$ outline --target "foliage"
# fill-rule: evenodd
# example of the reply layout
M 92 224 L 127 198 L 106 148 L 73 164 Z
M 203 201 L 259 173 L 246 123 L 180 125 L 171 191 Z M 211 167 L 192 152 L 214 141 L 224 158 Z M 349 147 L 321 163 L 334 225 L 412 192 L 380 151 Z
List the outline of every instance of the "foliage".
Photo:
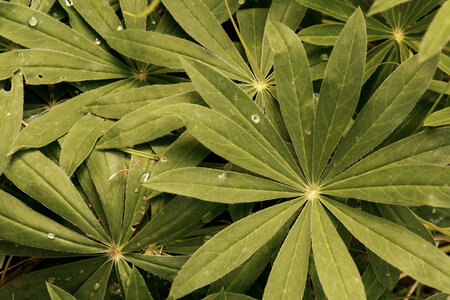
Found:
M 384 299 L 415 296 L 439 299 L 450 293 L 450 186 L 450 136 L 448 103 L 450 64 L 448 49 L 448 1 L 282 0 L 278 1 L 234 0 L 100 0 L 0 0 L 0 88 L 0 187 L 0 299 L 366 299 Z

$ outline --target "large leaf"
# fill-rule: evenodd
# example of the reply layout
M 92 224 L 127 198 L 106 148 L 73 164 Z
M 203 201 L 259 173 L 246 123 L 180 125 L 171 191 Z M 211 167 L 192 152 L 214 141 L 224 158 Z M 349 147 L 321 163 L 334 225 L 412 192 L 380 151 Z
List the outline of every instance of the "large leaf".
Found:
M 134 267 L 131 272 L 129 279 L 129 282 L 126 295 L 126 299 L 133 300 L 131 299 L 146 300 L 153 300 L 153 298 L 150 294 L 148 290 L 144 279 L 137 269 L 138 268 Z
M 324 172 L 329 176 L 333 176 L 344 169 L 377 146 L 394 130 L 413 108 L 427 88 L 435 71 L 438 61 L 438 57 L 423 64 L 419 63 L 419 58 L 416 56 L 404 63 L 391 74 L 375 92 L 358 115 L 353 125 L 340 144 L 329 165 L 329 170 Z
M 70 177 L 78 167 L 88 156 L 94 147 L 98 138 L 105 133 L 108 128 L 112 125 L 112 122 L 89 114 L 77 121 L 67 135 L 65 137 L 61 146 L 60 163 L 61 167 L 66 173 Z
M 422 61 L 426 60 L 439 52 L 440 52 L 441 48 L 445 46 L 449 40 L 450 36 L 450 18 L 448 17 L 450 14 L 450 4 L 447 0 L 441 7 L 428 28 L 427 32 L 426 32 L 420 45 L 419 56 Z
M 105 149 L 110 148 L 115 148 L 131 146 L 156 139 L 171 132 L 172 131 L 182 127 L 182 122 L 176 116 L 161 116 L 154 113 L 156 110 L 172 104 L 183 103 L 201 104 L 203 101 L 196 92 L 186 93 L 164 98 L 155 101 L 122 117 L 120 121 L 116 122 L 106 133 L 100 140 L 97 147 Z
M 116 119 L 121 118 L 127 114 L 155 101 L 165 98 L 191 92 L 195 89 L 191 83 L 180 83 L 178 84 L 168 84 L 162 85 L 156 84 L 138 88 L 123 90 L 112 94 L 108 94 L 93 101 L 86 106 L 87 110 L 97 115 L 104 117 Z
M 172 281 L 175 276 L 188 259 L 188 256 L 162 256 L 139 254 L 126 254 L 125 259 L 137 266 L 151 273 L 168 280 Z
M 29 84 L 50 84 L 65 81 L 75 81 L 92 80 L 109 79 L 129 77 L 129 72 L 118 68 L 109 64 L 105 64 L 75 56 L 72 54 L 52 50 L 38 49 L 21 49 L 7 52 L 0 54 L 0 79 L 4 79 L 11 76 L 14 72 L 20 70 Z
M 135 59 L 146 62 L 175 69 L 181 69 L 179 57 L 186 57 L 196 59 L 214 67 L 225 73 L 231 77 L 239 80 L 248 81 L 247 77 L 227 63 L 220 59 L 215 55 L 204 48 L 194 43 L 187 40 L 169 35 L 156 32 L 136 30 L 130 29 L 112 33 L 106 37 L 108 44 L 120 53 Z
M 72 99 L 57 106 L 47 113 L 35 120 L 31 123 L 19 133 L 12 146 L 9 154 L 12 154 L 21 149 L 36 148 L 44 146 L 55 140 L 68 132 L 75 123 L 84 116 L 82 110 L 83 106 L 100 97 L 134 85 L 133 81 L 129 80 L 122 80 L 82 94 Z
M 135 29 L 146 30 L 146 17 L 140 17 L 132 16 L 138 14 L 145 10 L 147 6 L 147 0 L 120 0 L 120 5 L 126 26 L 130 29 Z
M 191 292 L 216 280 L 231 271 L 245 261 L 276 233 L 291 217 L 299 208 L 305 202 L 297 199 L 285 203 L 270 207 L 232 224 L 209 240 L 197 251 L 194 254 L 179 272 L 172 286 L 170 294 L 175 300 Z
M 75 292 L 74 296 L 78 299 L 82 300 L 86 299 L 93 300 L 100 300 L 104 299 L 105 294 L 107 285 L 109 279 L 113 264 L 113 260 L 107 260 L 101 267 Z
M 201 0 L 163 0 L 164 5 L 166 6 L 174 18 L 186 32 L 206 48 L 210 50 L 218 56 L 227 62 L 237 70 L 246 78 L 246 81 L 250 81 L 254 78 L 247 65 L 218 21 Z
M 350 232 L 376 254 L 388 262 L 424 284 L 434 287 L 445 292 L 450 292 L 450 275 L 448 271 L 450 268 L 450 258 L 436 247 L 415 234 L 400 226 L 385 219 L 374 216 L 349 207 L 332 200 L 326 200 L 325 203 L 331 211 L 347 228 Z
M 433 113 L 425 119 L 424 124 L 424 126 L 437 126 L 450 125 L 450 107 L 448 107 L 441 110 L 437 111 Z
M 59 287 L 52 284 L 48 282 L 46 282 L 47 287 L 51 300 L 77 300 L 73 296 Z
M 37 150 L 27 150 L 19 153 L 14 156 L 5 170 L 5 174 L 16 186 L 29 195 L 78 227 L 87 233 L 103 242 L 108 242 L 108 236 L 88 207 L 64 171 L 60 168 L 52 161 Z
M 450 176 L 449 167 L 429 164 L 419 164 L 415 165 L 409 165 L 391 166 L 382 168 L 359 175 L 331 183 L 323 188 L 324 192 L 332 195 L 356 198 L 381 203 L 414 206 L 430 205 L 440 207 L 450 207 L 450 202 L 448 201 Z
M 274 62 L 275 76 L 277 83 L 277 94 L 283 118 L 285 122 L 296 153 L 306 177 L 310 179 L 312 158 L 312 144 L 313 142 L 312 133 L 314 125 L 314 107 L 313 90 L 308 58 L 301 42 L 294 32 L 284 25 L 277 23 L 269 23 L 267 29 L 271 47 L 275 54 Z
M 197 90 L 208 105 L 214 110 L 226 116 L 239 125 L 250 134 L 269 151 L 282 164 L 293 174 L 300 174 L 301 172 L 297 164 L 283 141 L 274 128 L 271 123 L 255 102 L 245 92 L 229 79 L 206 65 L 192 60 L 182 60 L 183 65 Z M 256 113 L 258 120 L 251 119 Z
M 122 227 L 122 222 L 124 207 L 125 178 L 123 171 L 126 167 L 124 154 L 117 151 L 100 151 L 96 150 L 92 152 L 87 160 L 87 164 L 94 183 L 99 194 L 102 205 L 103 206 L 108 223 L 113 241 L 117 242 L 120 238 Z
M 322 286 L 328 298 L 332 300 L 346 299 L 350 300 L 357 299 L 366 299 L 363 285 L 357 268 L 352 258 L 330 219 L 320 203 L 316 198 L 312 205 L 312 231 L 312 247 L 314 254 L 314 260 L 319 278 Z
M 19 132 L 22 118 L 23 102 L 23 77 L 17 74 L 13 76 L 11 83 L 11 88 L 9 91 L 1 90 L 0 93 L 0 138 L 2 142 L 0 144 L 0 175 L 10 159 L 7 156 L 13 141 Z
M 304 292 L 308 269 L 309 255 L 311 244 L 310 240 L 311 238 L 311 204 L 307 203 L 302 212 L 291 229 L 277 256 L 271 271 L 264 293 L 263 299 L 278 299 L 280 300 L 301 298 Z
M 4 37 L 26 47 L 34 49 L 46 49 L 61 52 L 99 64 L 114 66 L 119 69 L 126 70 L 126 66 L 113 56 L 104 50 L 96 44 L 94 39 L 90 40 L 83 35 L 62 23 L 53 17 L 25 6 L 2 1 L 0 4 L 0 34 Z
M 212 151 L 234 163 L 242 167 L 259 174 L 299 188 L 301 179 L 298 175 L 292 174 L 273 154 L 256 139 L 236 123 L 225 116 L 212 110 L 197 105 L 187 104 L 178 104 L 176 105 L 171 105 L 157 111 L 156 114 L 176 115 L 182 119 L 187 128 L 195 138 Z M 256 113 L 250 116 L 254 123 L 262 122 L 261 116 Z
M 3 239 L 28 246 L 50 249 L 60 251 L 79 253 L 100 253 L 107 251 L 103 248 L 99 244 L 75 232 L 36 212 L 19 200 L 0 190 L 0 237 Z
M 371 15 L 379 13 L 389 9 L 395 6 L 408 1 L 410 0 L 376 0 L 373 5 L 372 5 L 368 14 L 369 15 Z
M 328 62 L 324 80 L 323 81 L 317 106 L 315 125 L 313 132 L 313 157 L 312 172 L 314 180 L 318 180 L 329 158 L 333 152 L 352 117 L 355 108 L 358 101 L 363 77 L 366 55 L 366 34 L 364 16 L 359 8 L 348 21 L 340 35 L 331 55 Z
M 246 174 L 205 168 L 181 168 L 168 171 L 151 178 L 145 186 L 160 191 L 192 197 L 207 201 L 226 203 L 237 203 L 254 202 L 282 198 L 292 198 L 300 195 L 300 191 L 278 183 Z

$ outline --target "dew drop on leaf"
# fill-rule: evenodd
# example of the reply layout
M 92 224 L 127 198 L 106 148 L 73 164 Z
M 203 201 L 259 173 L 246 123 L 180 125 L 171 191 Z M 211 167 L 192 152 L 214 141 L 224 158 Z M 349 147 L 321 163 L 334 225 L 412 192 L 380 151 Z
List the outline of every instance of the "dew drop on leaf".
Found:
M 95 289 L 93 290 L 98 290 L 100 286 L 100 284 L 99 283 L 95 283 L 93 287 Z
M 33 27 L 37 25 L 38 21 L 36 17 L 32 16 L 30 18 L 29 16 L 28 22 L 31 27 Z
M 210 234 L 208 234 L 203 236 L 203 241 L 205 242 L 209 240 L 214 236 Z
M 251 114 L 251 119 L 254 123 L 258 123 L 260 122 L 260 118 L 257 114 L 253 114 L 252 116 Z
M 321 53 L 320 55 L 320 59 L 323 61 L 328 61 L 329 57 L 327 53 Z
M 73 1 L 71 0 L 65 0 L 66 6 L 70 7 L 73 6 Z
M 136 187 L 134 190 L 135 193 L 138 193 L 139 191 L 138 187 L 137 189 Z
M 6 115 L 7 117 L 11 115 L 11 113 L 9 111 Z
M 149 180 L 150 176 L 150 173 L 148 172 L 146 172 L 142 174 L 139 180 L 139 181 L 141 184 L 145 183 Z
M 53 233 L 49 233 L 48 232 L 47 237 L 52 240 L 55 239 L 55 234 Z
M 154 25 L 156 24 L 156 22 L 152 17 L 151 19 L 151 24 Z
M 167 158 L 163 157 L 161 157 L 160 160 L 160 162 L 164 162 L 162 163 L 167 162 Z
M 305 129 L 305 134 L 310 135 L 312 133 L 311 130 L 307 129 Z
M 55 282 L 55 278 L 51 277 L 50 276 L 47 280 L 48 283 L 53 284 Z
M 207 224 L 211 222 L 213 218 L 213 215 L 209 212 L 207 213 L 201 217 L 201 219 L 202 223 Z
M 95 39 L 95 44 L 98 45 L 102 44 L 101 43 L 101 40 L 98 38 Z
M 247 0 L 238 0 L 238 4 L 241 5 L 245 4 L 245 1 Z
M 225 173 L 221 173 L 218 177 L 218 179 L 222 181 L 226 180 L 227 176 L 227 174 Z
M 122 31 L 123 30 L 123 26 L 122 25 L 118 25 L 116 29 L 118 31 Z

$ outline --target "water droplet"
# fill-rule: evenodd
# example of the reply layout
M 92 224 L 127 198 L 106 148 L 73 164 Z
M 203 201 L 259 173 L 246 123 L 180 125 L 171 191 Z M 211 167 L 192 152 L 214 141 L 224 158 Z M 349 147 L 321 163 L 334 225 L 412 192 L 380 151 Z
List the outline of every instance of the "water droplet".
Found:
M 98 290 L 100 288 L 100 284 L 99 283 L 95 283 L 93 287 L 95 289 L 93 290 Z
M 222 181 L 226 180 L 227 176 L 227 174 L 225 173 L 221 173 L 218 177 L 218 179 Z
M 82 274 L 83 274 L 85 270 L 83 269 L 81 269 L 79 273 Z
M 98 38 L 95 39 L 95 44 L 98 45 L 102 44 L 101 43 L 101 40 Z
M 247 0 L 238 0 L 238 4 L 241 5 L 245 4 L 245 1 Z
M 251 114 L 251 119 L 254 123 L 258 123 L 260 122 L 260 118 L 257 114 L 253 114 L 252 116 Z
M 6 116 L 10 116 L 11 114 L 9 111 L 6 115 Z
M 329 57 L 327 53 L 321 53 L 320 55 L 320 59 L 323 61 L 328 61 Z
M 49 233 L 48 232 L 47 237 L 52 240 L 55 239 L 55 234 L 53 233 Z
M 19 58 L 20 57 L 23 57 L 25 55 L 22 53 L 18 53 Z
M 138 187 L 137 189 L 136 187 L 134 190 L 134 193 L 138 193 L 139 191 Z
M 307 129 L 306 128 L 304 132 L 306 133 L 304 134 L 310 135 L 312 133 L 311 130 Z
M 151 19 L 151 24 L 154 25 L 156 24 L 156 22 L 152 17 Z
M 116 29 L 118 31 L 122 31 L 123 30 L 123 26 L 122 25 L 118 25 Z
M 433 215 L 434 214 L 436 213 L 436 209 L 434 207 L 432 210 Z
M 66 281 L 70 281 L 71 279 L 71 277 L 69 277 L 65 278 Z
M 73 6 L 73 1 L 71 0 L 65 0 L 66 6 L 70 7 Z
M 161 157 L 160 160 L 160 162 L 164 162 L 162 163 L 167 162 L 167 158 L 163 157 Z
M 50 276 L 47 280 L 47 282 L 53 284 L 55 282 L 55 278 L 51 277 Z
M 211 222 L 213 218 L 213 215 L 209 212 L 207 213 L 201 217 L 201 221 L 205 224 L 207 224 Z
M 143 215 L 145 214 L 145 211 L 143 211 L 139 212 Z
M 146 172 L 142 174 L 140 178 L 139 182 L 142 184 L 146 183 L 149 179 L 150 177 L 150 173 L 148 172 Z
M 53 15 L 52 16 L 55 18 L 59 17 L 57 16 L 59 15 L 55 12 L 51 14 Z
M 31 27 L 33 27 L 37 25 L 38 21 L 36 17 L 32 16 L 30 18 L 29 16 L 28 22 Z
M 205 242 L 209 240 L 214 236 L 210 234 L 208 234 L 203 236 L 203 241 Z

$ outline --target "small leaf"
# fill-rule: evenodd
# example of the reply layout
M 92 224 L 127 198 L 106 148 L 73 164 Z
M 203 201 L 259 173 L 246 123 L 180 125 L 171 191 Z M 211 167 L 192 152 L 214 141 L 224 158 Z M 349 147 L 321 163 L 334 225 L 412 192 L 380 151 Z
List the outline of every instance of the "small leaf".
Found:
M 134 268 L 133 266 L 129 280 L 128 289 L 127 288 L 126 299 L 129 300 L 153 300 L 153 298 L 150 294 L 147 288 L 146 283 L 144 279 L 135 266 Z
M 402 3 L 409 1 L 410 0 L 376 0 L 373 5 L 372 5 L 368 14 L 369 16 L 382 12 L 391 8 Z
M 424 124 L 424 126 L 438 126 L 449 125 L 450 123 L 450 106 L 446 108 L 442 109 L 433 113 L 425 119 Z
M 71 294 L 65 291 L 59 287 L 52 284 L 48 282 L 46 282 L 46 284 L 51 300 L 77 300 Z
M 209 240 L 198 250 L 194 254 L 179 272 L 172 286 L 170 294 L 175 300 L 191 292 L 216 280 L 234 269 L 244 262 L 266 242 L 285 224 L 304 202 L 298 199 L 291 201 L 276 205 L 258 212 L 229 226 Z
M 264 293 L 263 299 L 278 299 L 282 300 L 287 299 L 298 299 L 302 297 L 305 288 L 305 284 L 307 277 L 308 269 L 309 255 L 311 244 L 311 206 L 309 202 L 303 209 L 300 215 L 289 232 L 289 233 L 278 254 L 269 277 Z
M 314 181 L 319 179 L 324 168 L 340 139 L 352 116 L 358 101 L 363 77 L 366 55 L 366 36 L 364 16 L 361 10 L 357 10 L 348 21 L 339 37 L 328 62 L 324 80 L 323 81 L 317 106 L 315 125 L 313 133 L 313 159 L 312 172 Z
M 450 18 L 448 17 L 450 14 L 450 4 L 447 0 L 441 7 L 428 28 L 426 32 L 420 45 L 419 56 L 422 61 L 424 61 L 430 58 L 439 52 L 440 52 L 441 48 L 445 46 L 449 40 L 450 36 Z
M 319 201 L 315 199 L 312 204 L 312 212 L 311 219 L 315 221 L 312 223 L 312 247 L 314 254 L 314 259 L 320 282 L 329 300 L 337 300 L 346 299 L 350 300 L 357 299 L 366 299 L 364 289 L 361 278 L 354 262 L 346 247 Z
M 450 258 L 444 253 L 433 245 L 423 240 L 422 238 L 402 227 L 385 219 L 374 216 L 349 207 L 332 200 L 328 199 L 324 202 L 331 211 L 347 228 L 355 237 L 363 243 L 376 254 L 394 266 L 416 279 L 425 284 L 448 293 L 450 289 L 450 276 L 448 272 L 450 268 Z
M 126 260 L 139 267 L 149 272 L 167 280 L 172 281 L 175 276 L 180 269 L 185 264 L 189 257 L 187 256 L 160 256 L 154 255 L 134 254 L 129 253 L 124 256 Z

